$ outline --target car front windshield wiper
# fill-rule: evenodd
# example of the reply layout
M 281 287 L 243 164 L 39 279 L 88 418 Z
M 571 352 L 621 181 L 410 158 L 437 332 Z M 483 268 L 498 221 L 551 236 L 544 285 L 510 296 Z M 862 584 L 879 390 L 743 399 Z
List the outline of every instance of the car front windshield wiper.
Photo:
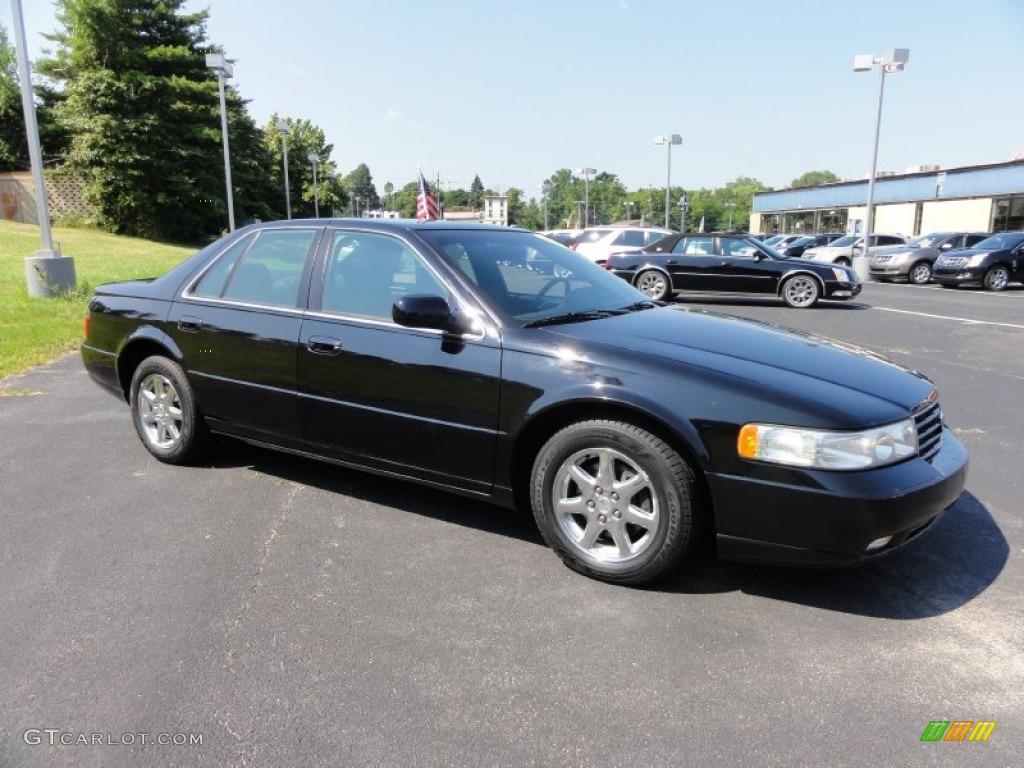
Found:
M 523 327 L 528 328 L 533 328 L 551 325 L 580 322 L 610 317 L 625 314 L 627 310 L 617 309 L 607 309 L 603 310 L 594 310 L 576 311 L 539 319 L 528 323 Z
M 657 302 L 650 300 L 641 300 L 620 309 L 625 312 L 633 312 L 656 308 L 660 306 L 664 306 L 664 302 Z

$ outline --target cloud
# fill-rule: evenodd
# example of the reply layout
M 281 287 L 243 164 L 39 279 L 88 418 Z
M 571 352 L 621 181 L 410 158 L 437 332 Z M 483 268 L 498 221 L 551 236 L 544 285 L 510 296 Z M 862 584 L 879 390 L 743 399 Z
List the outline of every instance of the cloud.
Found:
M 388 122 L 394 122 L 398 118 L 400 113 L 397 109 L 391 107 L 386 110 L 384 118 Z

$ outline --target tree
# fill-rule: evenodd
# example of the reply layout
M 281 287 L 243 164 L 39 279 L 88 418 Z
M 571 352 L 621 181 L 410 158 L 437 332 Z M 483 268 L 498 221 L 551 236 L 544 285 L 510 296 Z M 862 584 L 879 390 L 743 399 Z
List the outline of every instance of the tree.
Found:
M 366 164 L 362 163 L 346 176 L 342 183 L 346 190 L 360 201 L 359 206 L 360 210 L 376 209 L 380 207 L 380 200 L 373 182 L 370 170 Z
M 262 129 L 264 147 L 269 156 L 271 182 L 276 198 L 282 202 L 277 206 L 283 218 L 284 205 L 283 154 L 281 146 L 281 136 L 276 127 L 280 120 L 288 126 L 289 132 L 285 139 L 288 150 L 289 182 L 293 218 L 310 218 L 314 216 L 316 207 L 314 199 L 313 171 L 310 153 L 317 157 L 317 195 L 322 214 L 325 207 L 340 214 L 348 208 L 349 196 L 342 181 L 336 178 L 337 169 L 331 157 L 333 145 L 327 144 L 324 131 L 308 120 L 282 117 L 275 112 Z
M 15 51 L 8 41 L 5 30 L 0 26 L 0 171 L 23 170 L 29 166 L 28 150 Z
M 183 13 L 184 0 L 57 0 L 57 17 L 62 29 L 46 37 L 57 45 L 52 57 L 40 62 L 37 69 L 60 89 L 55 114 L 72 136 L 63 165 L 86 179 L 86 197 L 95 209 L 97 224 L 112 231 L 159 239 L 196 242 L 222 231 L 227 219 L 217 83 L 205 65 L 204 54 L 212 49 L 204 43 L 207 12 Z M 273 213 L 268 157 L 261 149 L 260 137 L 236 91 L 227 89 L 236 212 L 241 220 Z
M 484 187 L 480 179 L 479 175 L 475 175 L 470 187 L 469 194 L 469 205 L 475 210 L 479 209 L 482 204 L 482 199 L 484 192 Z
M 798 188 L 816 186 L 824 184 L 835 183 L 841 180 L 835 173 L 827 170 L 811 171 L 807 172 L 795 179 L 790 184 L 790 188 Z

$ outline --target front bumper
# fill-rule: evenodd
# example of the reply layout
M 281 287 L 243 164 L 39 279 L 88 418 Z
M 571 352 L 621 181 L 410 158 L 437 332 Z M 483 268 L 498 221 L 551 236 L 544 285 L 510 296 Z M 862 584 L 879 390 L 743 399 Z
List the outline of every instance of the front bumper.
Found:
M 844 300 L 856 297 L 862 290 L 863 284 L 859 282 L 855 283 L 851 282 L 833 282 L 825 284 L 824 298 L 829 299 Z
M 973 268 L 966 268 L 953 271 L 933 270 L 932 277 L 932 281 L 941 285 L 982 285 L 985 272 L 984 268 L 979 269 Z
M 804 486 L 748 477 L 708 474 L 708 480 L 714 505 L 719 554 L 723 559 L 759 563 L 826 567 L 847 566 L 893 552 L 931 526 L 945 510 L 956 502 L 964 487 L 968 465 L 967 449 L 944 427 L 941 448 L 931 462 L 915 459 L 880 469 L 858 472 L 836 472 L 816 471 L 806 473 Z M 869 552 L 869 545 L 891 535 L 891 539 Z
M 881 279 L 906 278 L 909 272 L 909 264 L 883 264 L 879 265 L 871 264 L 869 267 L 869 274 L 872 278 Z

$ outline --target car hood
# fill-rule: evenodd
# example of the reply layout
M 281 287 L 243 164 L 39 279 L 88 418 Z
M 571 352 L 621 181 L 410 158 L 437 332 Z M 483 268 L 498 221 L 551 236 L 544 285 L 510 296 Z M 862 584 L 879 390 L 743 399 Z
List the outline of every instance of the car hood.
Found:
M 1007 253 L 1007 249 L 972 249 L 962 249 L 946 252 L 950 255 L 958 257 L 987 256 L 995 254 Z
M 813 255 L 831 256 L 843 254 L 847 254 L 851 251 L 852 246 L 830 246 L 819 246 L 805 250 L 804 256 Z
M 641 354 L 666 373 L 677 364 L 683 368 L 716 372 L 743 383 L 738 385 L 756 393 L 758 397 L 814 411 L 832 423 L 845 422 L 848 429 L 864 425 L 864 418 L 878 423 L 902 418 L 928 397 L 934 387 L 927 378 L 871 352 L 845 343 L 756 321 L 676 306 L 643 311 L 602 320 L 555 326 L 548 329 L 565 337 Z

